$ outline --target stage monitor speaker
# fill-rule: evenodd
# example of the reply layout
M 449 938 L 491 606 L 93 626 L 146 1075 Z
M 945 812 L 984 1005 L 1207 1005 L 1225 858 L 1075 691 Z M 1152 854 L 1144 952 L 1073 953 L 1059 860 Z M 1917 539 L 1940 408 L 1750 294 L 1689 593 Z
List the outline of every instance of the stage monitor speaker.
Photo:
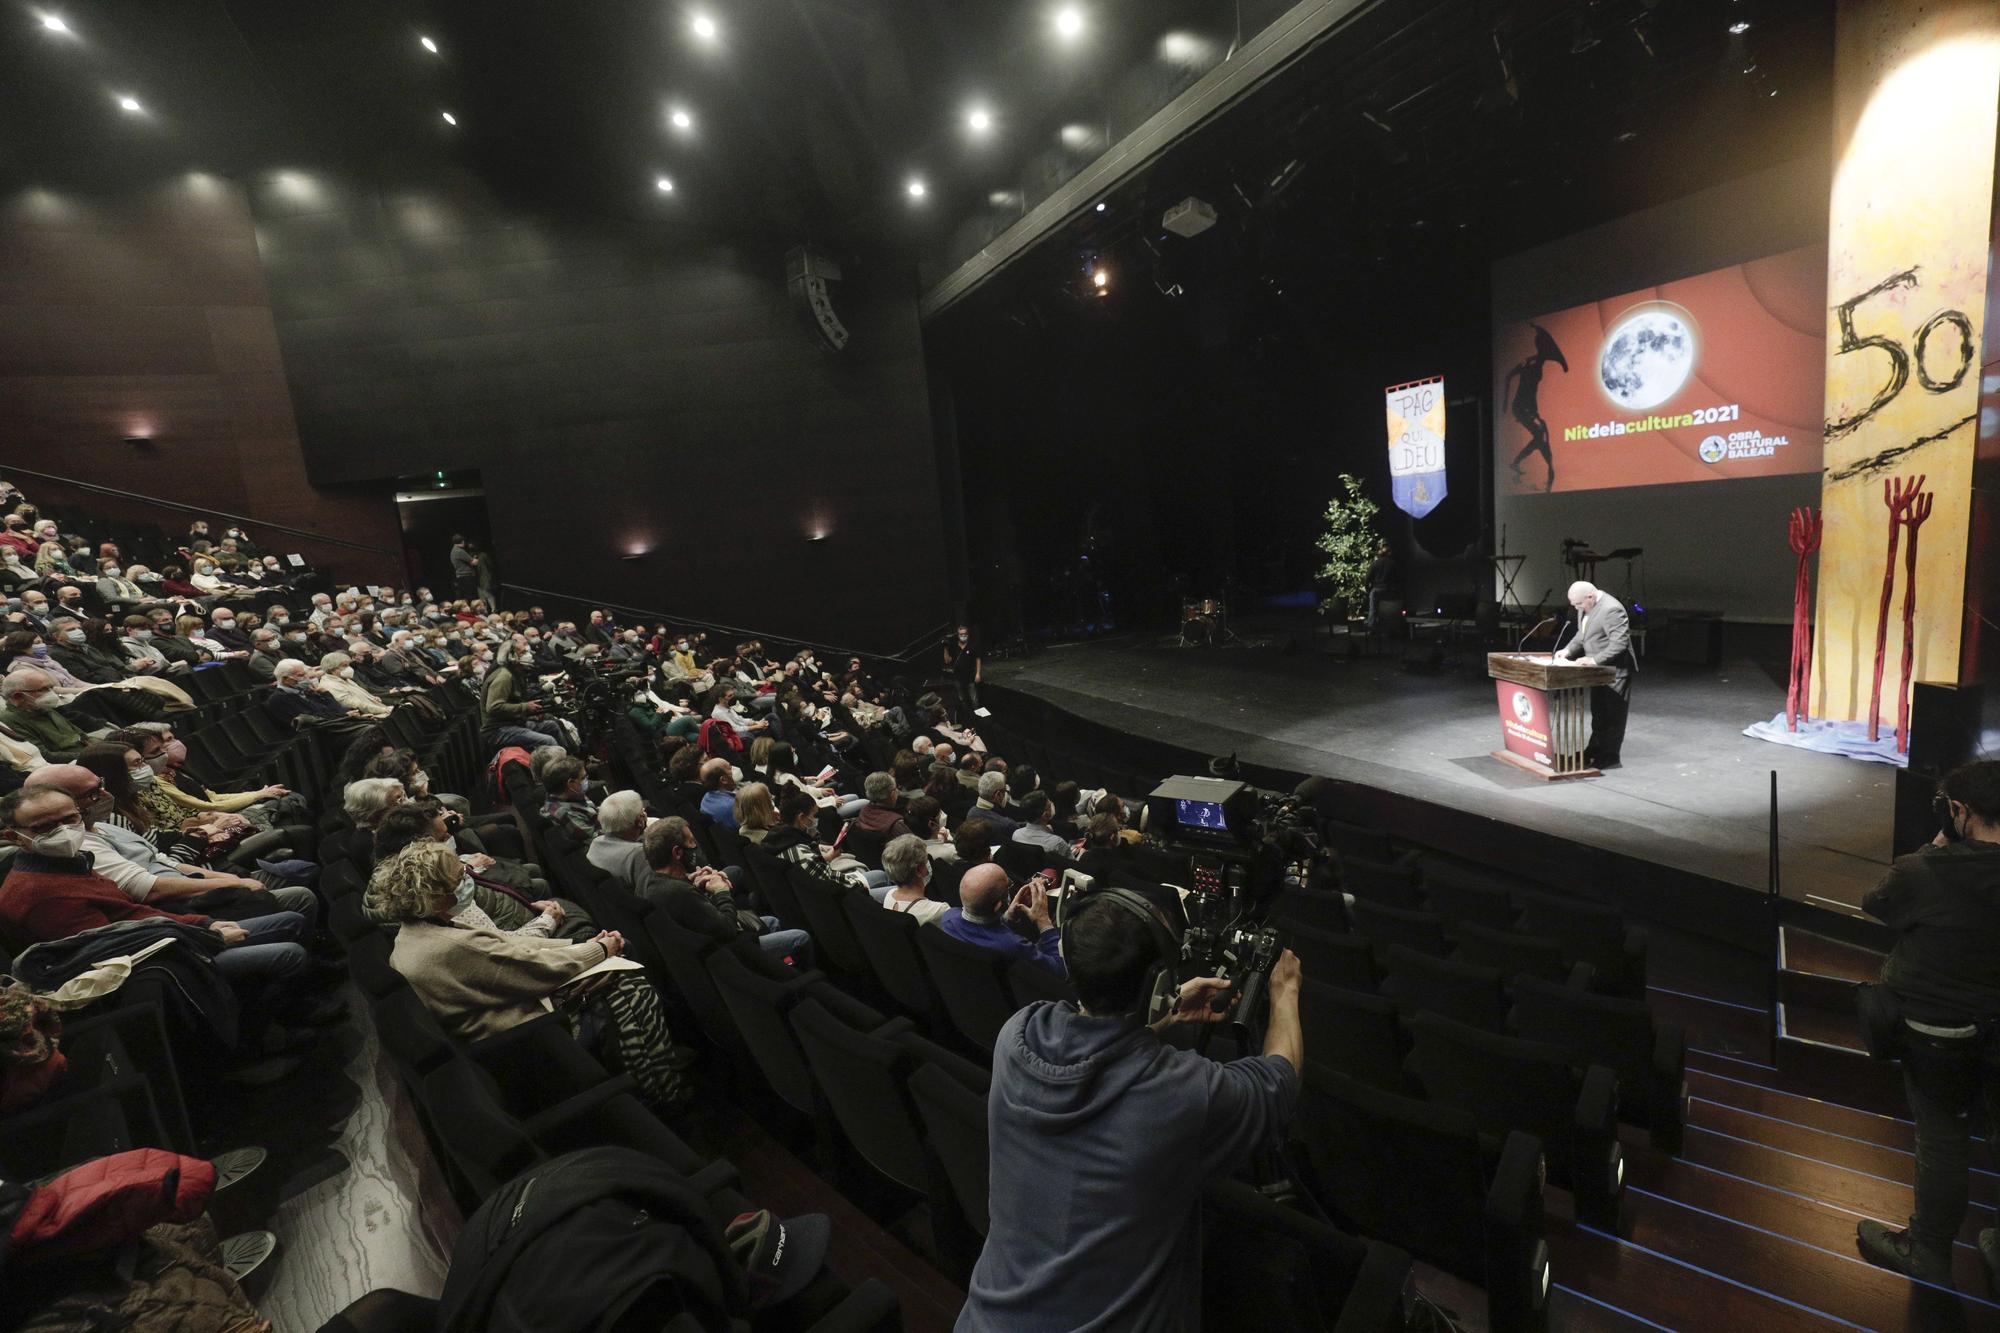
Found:
M 1918 681 L 1913 688 L 1908 768 L 1938 777 L 1972 760 L 1976 753 L 1982 713 L 1982 686 L 1978 683 L 1958 684 Z
M 1892 836 L 1892 856 L 1902 856 L 1918 850 L 1933 839 L 1940 829 L 1931 805 L 1938 786 L 1938 775 L 1905 768 L 1896 772 L 1894 795 L 1894 818 Z

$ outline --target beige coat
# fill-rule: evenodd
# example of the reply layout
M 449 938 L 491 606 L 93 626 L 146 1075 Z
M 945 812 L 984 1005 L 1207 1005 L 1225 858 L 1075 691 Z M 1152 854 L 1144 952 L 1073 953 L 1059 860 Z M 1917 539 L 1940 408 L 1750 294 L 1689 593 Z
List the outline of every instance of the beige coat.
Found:
M 390 961 L 446 1029 L 469 1041 L 501 1033 L 548 1012 L 540 1001 L 551 996 L 561 984 L 606 959 L 604 946 L 593 942 L 577 943 L 427 921 L 405 922 L 398 931 Z

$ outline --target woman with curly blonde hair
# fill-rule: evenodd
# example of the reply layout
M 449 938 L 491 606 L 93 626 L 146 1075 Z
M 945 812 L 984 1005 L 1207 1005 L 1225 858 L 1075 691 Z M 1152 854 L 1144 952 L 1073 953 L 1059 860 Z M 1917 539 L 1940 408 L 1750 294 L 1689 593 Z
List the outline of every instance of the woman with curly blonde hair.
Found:
M 625 942 L 616 931 L 602 931 L 586 942 L 541 938 L 455 922 L 457 890 L 464 869 L 451 843 L 415 841 L 376 865 L 367 889 L 367 905 L 378 918 L 399 923 L 391 962 L 441 1024 L 468 1042 L 504 1032 L 555 1010 L 575 1035 L 587 1010 L 602 1031 L 599 1054 L 632 1077 L 644 1101 L 663 1114 L 687 1109 L 693 1092 L 682 1074 L 693 1062 L 693 1053 L 673 1044 L 655 991 L 638 972 L 606 973 L 577 988 L 566 984 L 591 968 L 624 952 Z

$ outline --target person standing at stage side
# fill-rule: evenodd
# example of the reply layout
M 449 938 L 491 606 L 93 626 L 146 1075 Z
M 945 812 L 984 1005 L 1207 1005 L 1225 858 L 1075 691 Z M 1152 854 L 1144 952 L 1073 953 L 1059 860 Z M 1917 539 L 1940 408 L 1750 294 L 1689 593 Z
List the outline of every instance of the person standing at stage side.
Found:
M 968 625 L 959 624 L 954 635 L 945 640 L 942 653 L 944 665 L 953 676 L 956 686 L 961 725 L 964 712 L 980 708 L 978 687 L 983 677 L 982 647 Z
M 1897 931 L 1897 939 L 1882 968 L 1881 979 L 1900 1007 L 1903 1077 L 1915 1124 L 1914 1210 L 1904 1231 L 1867 1219 L 1857 1225 L 1857 1245 L 1863 1257 L 1880 1266 L 1938 1285 L 1952 1286 L 1952 1253 L 1968 1204 L 1972 1116 L 1980 1104 L 2000 1114 L 2000 760 L 1966 764 L 1944 777 L 1935 801 L 1941 830 L 1931 844 L 1895 860 L 1886 877 L 1863 901 L 1864 910 Z M 1992 1280 L 2000 1286 L 2000 1231 L 1988 1226 L 1977 1237 Z
M 1394 596 L 1397 577 L 1396 564 L 1389 542 L 1378 541 L 1374 558 L 1368 570 L 1368 590 L 1365 626 L 1371 634 L 1377 628 L 1379 603 Z
M 1577 661 L 1580 665 L 1610 667 L 1617 673 L 1612 683 L 1591 689 L 1592 731 L 1584 756 L 1588 766 L 1601 769 L 1618 768 L 1627 721 L 1632 677 L 1637 672 L 1637 659 L 1632 647 L 1627 610 L 1618 600 L 1585 580 L 1571 584 L 1567 599 L 1578 615 L 1578 632 L 1557 656 Z

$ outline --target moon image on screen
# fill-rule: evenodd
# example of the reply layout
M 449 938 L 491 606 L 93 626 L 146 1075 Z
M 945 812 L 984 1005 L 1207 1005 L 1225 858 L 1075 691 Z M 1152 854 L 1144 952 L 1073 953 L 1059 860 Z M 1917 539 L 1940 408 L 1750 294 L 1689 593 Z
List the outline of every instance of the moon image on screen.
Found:
M 1599 366 L 1600 380 L 1608 396 L 1621 407 L 1634 410 L 1648 409 L 1664 403 L 1685 385 L 1694 367 L 1696 344 L 1691 322 L 1680 308 L 1664 304 L 1647 304 L 1623 315 L 1605 339 Z

